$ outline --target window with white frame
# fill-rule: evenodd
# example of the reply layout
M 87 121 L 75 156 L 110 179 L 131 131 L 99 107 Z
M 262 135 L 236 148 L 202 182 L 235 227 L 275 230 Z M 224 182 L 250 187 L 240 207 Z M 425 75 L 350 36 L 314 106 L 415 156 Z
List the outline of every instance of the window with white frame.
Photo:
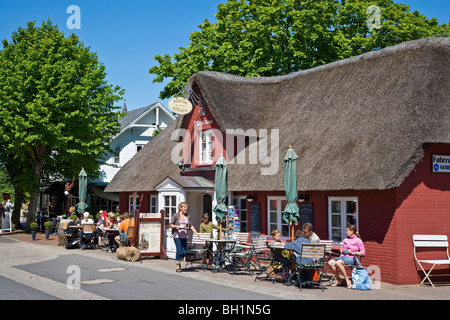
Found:
M 150 213 L 157 213 L 158 211 L 158 196 L 156 195 L 150 195 Z
M 289 225 L 282 218 L 282 213 L 287 204 L 286 197 L 268 197 L 268 234 L 270 234 L 272 230 L 276 229 L 280 231 L 283 238 L 290 238 L 290 230 Z
M 170 220 L 173 214 L 177 213 L 177 196 L 175 195 L 165 195 L 163 196 L 164 202 L 163 202 L 165 214 L 165 225 L 169 227 Z
M 357 230 L 359 230 L 358 221 L 358 197 L 328 197 L 328 205 L 329 237 L 335 242 L 341 242 L 345 239 L 346 235 L 346 229 L 348 224 L 352 224 L 356 226 Z
M 114 160 L 113 158 L 114 164 L 119 164 L 120 162 L 120 155 L 121 147 L 120 145 L 116 147 L 114 151 Z
M 134 208 L 134 193 L 129 195 L 129 199 L 128 212 L 131 214 L 129 215 L 134 215 L 133 206 Z M 139 204 L 140 199 L 139 198 L 139 194 L 136 199 L 136 210 L 139 210 L 139 208 L 140 202 Z
M 212 130 L 208 130 L 206 131 L 202 131 L 200 134 L 200 163 L 212 163 L 213 159 L 213 132 Z

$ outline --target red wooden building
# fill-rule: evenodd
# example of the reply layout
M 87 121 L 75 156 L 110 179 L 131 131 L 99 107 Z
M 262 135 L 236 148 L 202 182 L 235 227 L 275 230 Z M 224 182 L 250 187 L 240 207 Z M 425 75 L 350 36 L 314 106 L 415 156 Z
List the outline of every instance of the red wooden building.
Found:
M 376 265 L 381 273 L 381 281 L 396 284 L 418 284 L 421 276 L 414 262 L 412 240 L 412 234 L 450 234 L 450 53 L 450 38 L 428 38 L 402 44 L 308 70 L 277 77 L 246 78 L 213 72 L 203 72 L 193 75 L 188 84 L 196 95 L 186 95 L 195 105 L 193 111 L 177 119 L 122 168 L 105 191 L 120 193 L 120 210 L 128 210 L 130 194 L 137 189 L 140 196 L 140 212 L 147 212 L 165 209 L 167 221 L 180 201 L 188 201 L 193 222 L 199 225 L 201 213 L 210 212 L 214 202 L 214 163 L 222 153 L 229 164 L 229 204 L 237 205 L 241 216 L 241 230 L 269 234 L 273 228 L 281 229 L 283 237 L 289 238 L 289 227 L 281 218 L 286 202 L 283 179 L 283 159 L 290 145 L 298 155 L 298 184 L 303 218 L 312 220 L 315 231 L 321 239 L 332 239 L 338 243 L 345 237 L 345 228 L 348 222 L 356 224 L 366 246 L 367 254 L 363 261 L 365 266 Z M 166 243 L 170 257 L 171 239 L 168 231 Z

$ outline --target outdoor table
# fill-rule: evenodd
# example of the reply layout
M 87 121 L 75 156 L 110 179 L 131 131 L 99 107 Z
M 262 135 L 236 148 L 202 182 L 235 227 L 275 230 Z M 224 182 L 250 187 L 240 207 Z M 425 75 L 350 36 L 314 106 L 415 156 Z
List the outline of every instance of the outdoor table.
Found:
M 226 260 L 227 261 L 231 263 L 229 259 L 228 254 L 234 247 L 236 243 L 236 240 L 216 239 L 206 239 L 205 242 L 214 243 L 216 243 L 217 247 L 216 250 L 213 251 L 213 255 L 212 260 L 214 264 L 214 267 L 212 271 L 214 273 L 221 271 L 227 271 L 225 267 Z M 227 244 L 231 244 L 231 248 L 228 249 L 230 250 L 224 250 L 224 248 Z

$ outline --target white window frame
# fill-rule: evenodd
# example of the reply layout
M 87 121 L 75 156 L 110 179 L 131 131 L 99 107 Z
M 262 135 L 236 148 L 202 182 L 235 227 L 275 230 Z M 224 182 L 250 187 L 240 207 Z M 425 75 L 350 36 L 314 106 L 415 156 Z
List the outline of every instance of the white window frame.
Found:
M 214 130 L 210 129 L 205 131 L 201 131 L 199 135 L 199 163 L 202 164 L 212 164 L 213 160 L 213 131 Z
M 281 233 L 283 228 L 282 227 L 287 225 L 288 234 L 287 235 L 282 233 L 282 235 L 281 239 L 285 241 L 290 239 L 290 235 L 291 229 L 289 225 L 282 218 L 282 213 L 284 209 L 283 205 L 283 201 L 287 203 L 286 198 L 287 197 L 281 196 L 268 196 L 267 199 L 267 234 L 270 235 L 271 231 L 271 225 L 276 223 L 276 227 Z M 271 200 L 276 200 L 277 202 L 277 206 L 276 210 L 271 210 L 270 201 L 273 201 Z M 271 211 L 276 211 L 277 217 L 277 221 L 271 221 Z
M 120 163 L 120 154 L 122 147 L 121 149 L 121 145 L 119 145 L 114 149 L 113 160 L 113 164 L 119 165 Z
M 358 197 L 354 196 L 339 197 L 329 196 L 328 199 L 328 229 L 329 239 L 332 239 L 336 242 L 342 242 L 346 238 L 347 218 L 349 216 L 353 216 L 356 220 L 356 227 L 359 231 L 359 206 Z M 352 201 L 356 202 L 356 213 L 348 213 L 346 205 L 347 201 Z M 336 212 L 332 212 L 332 201 L 339 201 L 341 208 L 341 213 Z M 340 229 L 341 235 L 341 239 L 333 239 L 333 234 L 333 229 L 338 230 Z M 333 226 L 333 216 L 340 216 L 340 226 Z
M 138 153 L 145 145 L 146 144 L 136 144 L 136 153 Z
M 158 207 L 158 195 L 155 194 L 151 194 L 149 198 L 149 205 L 150 213 L 157 213 L 159 212 Z M 156 201 L 155 202 L 155 205 L 152 205 L 152 200 Z M 154 209 L 151 208 L 154 207 Z
M 133 203 L 134 193 L 129 195 L 128 207 L 128 211 L 130 214 L 130 215 L 134 214 L 133 211 Z M 140 199 L 139 194 L 137 194 L 136 201 L 136 210 L 139 210 L 140 206 Z
M 165 227 L 170 226 L 170 221 L 174 213 L 178 212 L 178 203 L 181 202 L 179 198 L 179 194 L 173 193 L 162 193 L 161 196 L 162 196 L 162 200 L 161 205 L 165 212 L 165 218 L 164 216 L 165 222 Z M 169 206 L 166 206 L 166 197 L 169 197 Z M 174 199 L 175 203 L 171 203 L 173 202 Z M 170 210 L 170 209 L 174 209 L 175 210 Z

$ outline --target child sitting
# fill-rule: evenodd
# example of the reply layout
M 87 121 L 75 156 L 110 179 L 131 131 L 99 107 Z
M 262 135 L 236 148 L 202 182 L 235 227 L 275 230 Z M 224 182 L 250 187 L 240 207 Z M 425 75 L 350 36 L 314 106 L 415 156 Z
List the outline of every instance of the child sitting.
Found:
M 273 260 L 276 261 L 280 262 L 282 265 L 283 278 L 286 282 L 290 275 L 289 271 L 290 267 L 290 260 L 284 256 L 283 255 L 283 249 L 277 248 L 272 248 L 272 246 L 277 245 L 284 245 L 281 241 L 281 233 L 279 230 L 275 229 L 271 232 L 271 235 L 273 239 L 268 245 Z

